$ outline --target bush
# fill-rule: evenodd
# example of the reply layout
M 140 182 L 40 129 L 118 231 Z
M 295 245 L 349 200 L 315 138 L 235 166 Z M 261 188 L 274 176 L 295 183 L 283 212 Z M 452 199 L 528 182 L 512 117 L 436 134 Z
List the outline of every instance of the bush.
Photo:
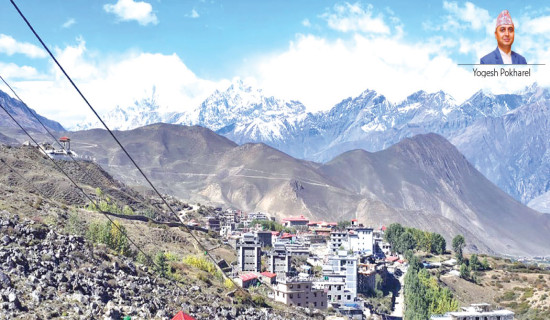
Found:
M 107 247 L 115 251 L 120 254 L 125 255 L 130 255 L 131 253 L 130 248 L 126 234 L 126 228 L 116 221 L 113 223 L 108 220 L 103 223 L 98 222 L 94 222 L 89 225 L 86 234 L 86 238 L 94 243 L 101 243 L 107 245 Z
M 263 296 L 259 295 L 254 295 L 252 298 L 253 303 L 257 306 L 260 307 L 262 307 L 266 305 L 265 302 L 265 298 Z
M 221 280 L 222 278 L 222 274 L 216 265 L 203 256 L 191 255 L 183 258 L 182 263 L 192 266 L 198 269 L 206 272 L 212 275 Z

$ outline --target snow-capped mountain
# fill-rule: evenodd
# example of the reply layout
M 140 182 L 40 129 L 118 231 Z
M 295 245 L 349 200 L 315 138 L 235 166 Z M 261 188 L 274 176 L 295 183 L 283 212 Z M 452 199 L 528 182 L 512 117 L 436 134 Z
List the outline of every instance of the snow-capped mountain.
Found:
M 124 108 L 118 106 L 114 109 L 106 113 L 101 115 L 102 119 L 111 130 L 128 130 L 143 126 L 160 122 L 165 122 L 169 118 L 171 114 L 164 113 L 159 110 L 159 106 L 156 101 L 155 89 L 150 97 L 144 98 L 139 101 L 135 101 L 134 104 Z M 103 126 L 97 118 L 92 115 L 83 123 L 77 125 L 73 128 L 73 131 L 90 129 L 95 128 L 103 128 Z
M 550 164 L 549 158 L 538 150 L 550 150 L 546 144 L 540 149 L 542 141 L 550 141 L 550 136 L 540 136 L 539 131 L 550 132 L 546 126 L 550 118 L 547 112 L 533 120 L 532 115 L 543 106 L 547 107 L 550 100 L 549 91 L 534 84 L 517 93 L 496 95 L 482 90 L 477 92 L 460 105 L 446 92 L 428 93 L 424 91 L 415 92 L 399 103 L 391 103 L 382 95 L 372 90 L 366 90 L 357 97 L 345 99 L 329 110 L 313 114 L 307 112 L 304 105 L 296 101 L 287 101 L 264 95 L 262 91 L 240 81 L 234 81 L 225 91 L 216 91 L 192 111 L 172 114 L 160 112 L 154 98 L 145 99 L 128 108 L 117 108 L 104 117 L 107 124 L 116 129 L 129 129 L 158 122 L 206 127 L 240 144 L 248 142 L 261 142 L 276 148 L 294 157 L 321 162 L 326 162 L 344 152 L 355 149 L 362 149 L 372 152 L 383 150 L 408 137 L 431 132 L 439 134 L 447 138 L 484 174 L 494 183 L 524 203 L 550 190 L 550 169 L 533 164 L 542 161 Z M 79 126 L 85 128 L 97 126 L 97 122 Z
M 176 114 L 169 119 L 169 123 L 189 125 L 198 125 L 209 128 L 219 133 L 238 143 L 255 142 L 262 142 L 273 145 L 281 145 L 289 137 L 294 135 L 299 124 L 307 115 L 305 106 L 298 101 L 287 101 L 265 96 L 261 90 L 255 89 L 239 80 L 235 82 L 225 91 L 216 91 L 206 99 L 203 103 L 190 113 Z

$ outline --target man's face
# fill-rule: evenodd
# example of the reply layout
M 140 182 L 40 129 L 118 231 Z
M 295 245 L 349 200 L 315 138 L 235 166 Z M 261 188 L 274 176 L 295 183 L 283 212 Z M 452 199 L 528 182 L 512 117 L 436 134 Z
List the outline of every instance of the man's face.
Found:
M 496 28 L 495 35 L 497 42 L 499 47 L 509 47 L 513 44 L 514 40 L 514 25 L 501 25 Z

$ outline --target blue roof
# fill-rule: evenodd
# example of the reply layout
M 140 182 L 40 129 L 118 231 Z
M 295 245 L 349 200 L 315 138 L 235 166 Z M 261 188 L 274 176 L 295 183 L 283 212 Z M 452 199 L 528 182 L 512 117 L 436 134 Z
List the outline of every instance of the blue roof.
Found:
M 360 306 L 358 304 L 354 303 L 348 303 L 344 304 L 344 306 L 348 307 L 357 308 L 355 309 L 360 309 Z

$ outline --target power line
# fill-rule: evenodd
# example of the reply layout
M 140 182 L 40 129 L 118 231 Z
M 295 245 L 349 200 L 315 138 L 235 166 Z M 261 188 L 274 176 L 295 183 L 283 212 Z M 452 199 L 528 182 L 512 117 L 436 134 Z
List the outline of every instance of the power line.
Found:
M 119 227 L 117 223 L 111 219 L 108 215 L 109 212 L 106 212 L 100 209 L 96 202 L 65 172 L 58 164 L 53 158 L 48 157 L 53 163 L 71 182 L 79 191 L 95 205 L 99 212 L 103 214 L 117 230 L 127 238 L 130 243 L 136 247 L 136 249 L 144 255 L 152 265 L 156 266 L 160 271 L 161 267 L 155 263 L 153 259 L 138 246 L 128 235 L 124 230 Z M 18 126 L 37 146 L 41 151 L 45 153 L 45 151 L 43 148 L 29 133 L 7 110 L 0 102 L 0 108 L 4 110 L 8 115 Z M 178 283 L 166 278 L 166 279 L 175 284 L 178 289 L 185 295 L 185 291 L 180 287 Z
M 10 0 L 10 1 L 19 14 L 47 52 L 84 101 L 116 142 L 123 151 L 155 192 L 169 209 L 172 214 L 182 223 L 187 231 L 193 238 L 197 242 L 199 246 L 225 276 L 233 283 L 235 287 L 244 292 L 244 289 L 238 286 L 231 277 L 228 277 L 224 270 L 217 264 L 214 258 L 183 222 L 149 179 L 120 142 L 102 119 L 67 73 L 34 29 L 30 23 L 15 3 L 14 0 Z
M 29 107 L 20 97 L 5 79 L 0 75 L 0 78 L 4 83 L 11 91 L 15 96 L 23 105 L 27 110 L 27 111 L 33 115 L 36 120 L 40 123 L 45 130 L 57 143 L 73 161 L 84 175 L 81 179 L 82 181 L 88 173 L 88 170 L 85 170 L 80 164 L 73 156 L 72 153 L 65 149 L 65 148 L 41 120 L 38 116 L 36 112 Z M 153 210 L 153 212 L 159 210 L 149 203 L 144 204 Z

